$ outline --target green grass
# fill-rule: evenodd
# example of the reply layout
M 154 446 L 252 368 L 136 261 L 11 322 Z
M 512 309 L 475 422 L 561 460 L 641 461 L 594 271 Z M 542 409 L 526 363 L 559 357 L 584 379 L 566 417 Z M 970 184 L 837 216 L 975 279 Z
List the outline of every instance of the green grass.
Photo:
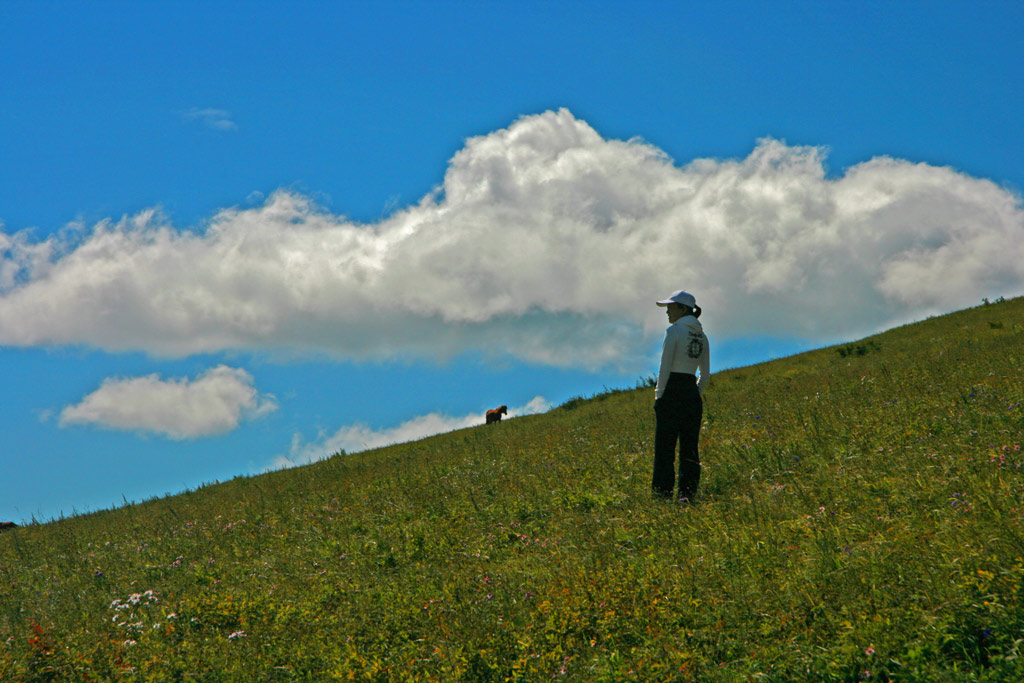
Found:
M 654 417 L 649 386 L 575 400 L 544 415 L 524 417 L 252 478 L 241 478 L 180 495 L 0 534 L 0 681 L 861 681 L 1024 681 L 1024 523 L 1024 349 L 1024 298 L 938 317 L 851 343 L 713 375 L 706 395 L 701 504 L 690 507 L 652 500 L 649 493 Z

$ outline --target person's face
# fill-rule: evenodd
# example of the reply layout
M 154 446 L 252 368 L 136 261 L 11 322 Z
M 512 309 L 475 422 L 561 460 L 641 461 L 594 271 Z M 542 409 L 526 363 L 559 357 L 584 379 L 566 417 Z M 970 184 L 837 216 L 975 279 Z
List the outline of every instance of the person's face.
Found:
M 672 303 L 667 306 L 667 315 L 670 323 L 674 323 L 686 314 L 687 309 L 680 304 Z

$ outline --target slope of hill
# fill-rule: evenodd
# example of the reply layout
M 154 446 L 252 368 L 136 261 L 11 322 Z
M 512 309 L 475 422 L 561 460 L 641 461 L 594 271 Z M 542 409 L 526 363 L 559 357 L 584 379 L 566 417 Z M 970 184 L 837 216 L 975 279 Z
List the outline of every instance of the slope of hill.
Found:
M 216 486 L 122 508 L 0 534 L 0 681 L 323 681 L 472 681 L 1023 680 L 1024 476 L 1024 298 L 923 321 L 856 342 L 713 375 L 706 398 L 701 503 L 690 507 L 650 499 L 652 389 L 611 392 L 548 412 Z

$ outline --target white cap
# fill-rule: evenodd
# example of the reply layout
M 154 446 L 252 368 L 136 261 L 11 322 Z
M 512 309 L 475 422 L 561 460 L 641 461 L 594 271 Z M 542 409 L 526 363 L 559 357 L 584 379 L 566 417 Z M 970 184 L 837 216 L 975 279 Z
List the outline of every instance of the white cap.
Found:
M 672 293 L 667 299 L 656 302 L 658 306 L 667 306 L 674 303 L 684 305 L 692 308 L 696 308 L 696 302 L 693 295 L 683 290 L 679 290 Z

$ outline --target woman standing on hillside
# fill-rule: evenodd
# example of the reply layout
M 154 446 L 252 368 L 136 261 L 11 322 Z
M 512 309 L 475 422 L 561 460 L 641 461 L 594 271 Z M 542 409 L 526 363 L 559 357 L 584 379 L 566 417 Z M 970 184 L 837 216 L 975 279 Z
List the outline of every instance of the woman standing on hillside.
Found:
M 654 466 L 652 481 L 653 492 L 660 497 L 671 499 L 674 485 L 676 443 L 679 443 L 678 499 L 692 502 L 697 491 L 701 470 L 698 449 L 699 434 L 703 411 L 702 395 L 709 375 L 709 344 L 699 320 L 701 310 L 692 294 L 679 290 L 656 304 L 666 308 L 670 325 L 666 331 L 656 389 L 655 409 L 656 419 Z

